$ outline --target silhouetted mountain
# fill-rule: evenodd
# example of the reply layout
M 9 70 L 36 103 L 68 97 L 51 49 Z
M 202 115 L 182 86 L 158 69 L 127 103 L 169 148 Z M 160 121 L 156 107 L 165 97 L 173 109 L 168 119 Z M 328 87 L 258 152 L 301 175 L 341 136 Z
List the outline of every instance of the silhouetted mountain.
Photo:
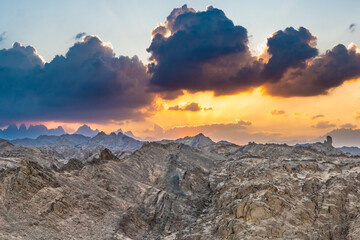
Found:
M 17 139 L 30 138 L 34 139 L 42 135 L 57 136 L 59 136 L 65 134 L 65 133 L 64 129 L 60 126 L 58 128 L 54 129 L 48 129 L 46 126 L 42 125 L 30 125 L 28 129 L 23 123 L 19 128 L 14 124 L 10 124 L 6 129 L 2 130 L 0 130 L 0 138 L 6 139 L 9 140 Z
M 98 129 L 94 130 L 93 130 L 87 125 L 85 124 L 78 128 L 78 130 L 73 134 L 78 134 L 83 135 L 88 137 L 92 137 L 96 136 L 99 132 L 99 130 Z

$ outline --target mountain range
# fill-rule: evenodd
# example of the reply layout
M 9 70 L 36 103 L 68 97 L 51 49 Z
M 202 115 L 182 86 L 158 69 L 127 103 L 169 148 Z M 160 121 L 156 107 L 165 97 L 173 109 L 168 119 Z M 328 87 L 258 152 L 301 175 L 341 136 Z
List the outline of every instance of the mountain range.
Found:
M 27 138 L 34 139 L 42 135 L 53 136 L 60 136 L 66 134 L 66 133 L 62 126 L 53 129 L 49 129 L 44 125 L 31 125 L 27 128 L 25 124 L 21 124 L 19 127 L 15 124 L 11 124 L 6 128 L 2 130 L 0 128 L 0 138 L 8 140 L 21 139 Z M 99 133 L 99 129 L 93 130 L 89 126 L 85 124 L 80 126 L 74 134 L 82 135 L 89 137 L 93 137 Z
M 40 140 L 47 141 L 50 139 L 58 139 L 50 137 L 66 135 L 64 128 L 60 126 L 54 129 L 49 129 L 43 125 L 31 125 L 27 128 L 23 123 L 18 127 L 14 124 L 13 124 L 2 130 L 0 128 L 0 139 L 12 140 L 21 139 L 21 141 L 16 141 L 23 144 L 32 145 L 42 144 Z M 350 147 L 360 147 L 360 129 L 348 129 L 342 128 L 333 130 L 322 136 L 309 141 L 310 142 L 322 142 L 329 136 L 333 137 L 334 141 L 333 145 L 337 147 L 341 147 L 345 146 Z M 157 142 L 164 143 L 172 142 L 183 143 L 192 146 L 197 146 L 197 147 L 209 144 L 214 143 L 210 138 L 198 138 L 198 136 L 202 135 L 201 133 L 193 138 L 186 137 L 173 140 L 169 140 L 165 139 Z M 85 124 L 77 129 L 72 135 L 80 135 L 91 138 L 96 136 L 101 132 L 97 129 L 93 130 L 92 128 Z M 144 139 L 137 137 L 130 131 L 123 132 L 120 128 L 119 130 L 115 131 L 115 136 L 119 133 L 141 142 L 147 142 Z M 49 139 L 43 138 L 35 142 L 29 139 L 36 139 L 40 136 L 49 136 Z M 285 142 L 291 145 L 304 142 L 304 140 L 295 141 Z M 272 140 L 273 143 L 282 143 L 283 141 Z M 249 135 L 249 142 L 251 142 L 251 135 Z M 223 140 L 221 143 L 228 142 Z M 155 139 L 150 141 L 156 141 Z
M 65 133 L 64 129 L 60 126 L 58 128 L 54 129 L 48 129 L 46 126 L 42 125 L 31 125 L 27 128 L 25 124 L 21 124 L 19 128 L 14 124 L 12 124 L 3 130 L 0 129 L 0 138 L 10 140 L 24 138 L 36 138 L 41 135 L 46 135 L 59 136 L 65 134 Z

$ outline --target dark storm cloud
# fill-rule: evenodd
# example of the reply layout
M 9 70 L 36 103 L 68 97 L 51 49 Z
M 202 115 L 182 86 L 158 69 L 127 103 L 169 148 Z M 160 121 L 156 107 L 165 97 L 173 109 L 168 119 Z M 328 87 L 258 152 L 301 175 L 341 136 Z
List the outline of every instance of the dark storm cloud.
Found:
M 353 23 L 351 24 L 350 24 L 348 28 L 350 31 L 350 32 L 354 32 L 355 30 L 356 25 L 357 24 Z
M 228 19 L 222 11 L 218 9 L 210 7 L 205 12 L 196 12 L 185 5 L 182 8 L 174 9 L 167 19 L 164 26 L 160 26 L 153 30 L 153 39 L 151 44 L 147 51 L 151 53 L 150 60 L 154 62 L 148 65 L 149 72 L 153 74 L 151 81 L 151 89 L 154 91 L 176 91 L 182 89 L 193 91 L 213 90 L 218 94 L 234 92 L 238 89 L 245 88 L 253 85 L 253 78 L 256 73 L 253 69 L 253 63 L 256 59 L 251 56 L 248 46 L 247 30 L 241 26 L 235 26 L 232 21 Z M 242 79 L 242 85 L 236 82 Z
M 356 48 L 354 47 L 347 49 L 344 45 L 340 44 L 329 51 L 315 59 L 310 64 L 303 68 L 297 68 L 289 70 L 278 83 L 272 84 L 267 84 L 266 88 L 269 94 L 287 97 L 294 96 L 311 96 L 323 94 L 327 94 L 329 89 L 337 87 L 344 83 L 346 81 L 360 76 L 360 54 L 356 52 Z
M 312 96 L 329 93 L 327 90 L 340 86 L 343 82 L 360 76 L 360 65 L 359 56 L 354 47 L 347 49 L 341 44 L 321 55 L 316 47 L 316 37 L 307 29 L 303 27 L 297 29 L 290 27 L 276 32 L 267 39 L 267 57 L 263 59 L 252 55 L 249 49 L 247 30 L 241 26 L 234 25 L 232 21 L 226 17 L 223 11 L 210 7 L 205 11 L 197 11 L 184 5 L 183 7 L 174 9 L 163 24 L 153 30 L 153 39 L 147 51 L 151 53 L 150 61 L 152 61 L 148 66 L 148 71 L 152 76 L 150 82 L 150 91 L 160 92 L 169 99 L 175 98 L 185 90 L 192 92 L 201 91 L 212 91 L 216 95 L 234 94 L 249 90 L 255 87 L 263 86 L 266 93 L 270 95 L 286 97 L 299 96 Z
M 0 50 L 0 69 L 4 74 L 4 71 L 9 70 L 19 71 L 26 70 L 34 69 L 36 67 L 41 67 L 45 64 L 42 59 L 36 52 L 35 48 L 30 46 L 24 47 L 19 42 L 15 42 L 12 47 L 12 48 Z
M 85 35 L 86 37 L 86 33 L 84 32 L 82 32 L 75 35 L 77 36 L 73 37 L 77 40 L 78 40 L 82 39 Z
M 194 102 L 187 104 L 183 106 L 177 105 L 169 107 L 168 111 L 169 110 L 180 111 L 191 111 L 195 112 L 202 111 L 206 111 L 213 110 L 213 108 L 211 107 L 203 107 L 199 104 Z
M 305 29 L 304 27 L 300 27 L 298 31 L 291 27 L 286 29 L 283 31 L 279 31 L 275 33 L 272 37 L 268 38 L 267 44 L 268 48 L 268 52 L 271 56 L 262 73 L 264 78 L 269 79 L 276 81 L 280 80 L 283 75 L 289 67 L 305 67 L 305 61 L 314 57 L 318 55 L 318 50 L 311 46 L 316 42 L 316 37 L 311 34 L 309 30 Z
M 49 63 L 44 64 L 33 47 L 24 47 L 16 42 L 12 48 L 0 50 L 0 119 L 4 122 L 18 122 L 26 120 L 34 120 L 83 121 L 100 122 L 127 119 L 138 119 L 145 116 L 137 109 L 149 106 L 152 101 L 152 95 L 145 91 L 148 79 L 145 67 L 137 57 L 130 58 L 125 56 L 115 57 L 113 50 L 105 44 L 96 36 L 86 36 L 83 40 L 71 47 L 65 56 L 57 56 Z

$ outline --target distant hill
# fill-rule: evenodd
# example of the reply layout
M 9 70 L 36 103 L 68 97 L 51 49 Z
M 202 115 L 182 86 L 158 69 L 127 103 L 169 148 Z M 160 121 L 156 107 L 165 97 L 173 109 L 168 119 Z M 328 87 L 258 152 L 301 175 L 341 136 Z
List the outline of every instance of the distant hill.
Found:
M 14 145 L 7 141 L 2 139 L 0 139 L 0 151 L 8 150 L 12 150 L 14 147 Z
M 46 126 L 42 125 L 30 125 L 28 129 L 23 123 L 19 128 L 14 124 L 10 124 L 6 129 L 2 130 L 0 128 L 0 138 L 8 140 L 20 139 L 25 138 L 30 138 L 34 139 L 42 135 L 57 136 L 59 136 L 65 134 L 65 133 L 64 129 L 60 126 L 58 128 L 54 129 L 48 129 Z
M 201 133 L 195 136 L 189 136 L 182 138 L 181 138 L 174 140 L 162 140 L 158 142 L 164 144 L 165 144 L 173 142 L 178 143 L 180 143 L 191 146 L 192 147 L 197 147 L 199 148 L 213 144 L 215 144 L 215 142 L 213 141 L 208 137 Z
M 350 154 L 354 156 L 359 155 L 360 155 L 360 148 L 356 147 L 351 147 L 343 146 L 345 147 L 337 148 L 341 151 L 346 154 L 350 153 Z
M 89 127 L 89 126 L 85 124 L 78 128 L 78 130 L 73 134 L 78 134 L 83 135 L 88 137 L 92 137 L 96 136 L 99 132 L 99 130 L 98 129 L 94 130 Z
M 140 149 L 143 144 L 144 143 L 140 141 L 130 137 L 120 132 L 118 134 L 114 133 L 114 132 L 108 135 L 103 132 L 100 132 L 94 137 L 85 143 L 81 144 L 79 147 L 83 149 L 93 149 L 100 145 L 104 146 L 112 151 L 134 151 Z
M 71 135 L 67 134 L 63 134 L 65 135 L 57 136 L 52 136 L 42 135 L 38 137 L 35 139 L 31 139 L 29 138 L 12 140 L 11 143 L 17 146 L 30 147 L 34 146 L 35 147 L 44 147 L 49 146 L 54 147 L 63 146 L 65 145 L 69 147 L 74 147 L 78 145 L 86 142 L 89 141 L 90 137 L 88 137 L 78 134 L 73 134 Z

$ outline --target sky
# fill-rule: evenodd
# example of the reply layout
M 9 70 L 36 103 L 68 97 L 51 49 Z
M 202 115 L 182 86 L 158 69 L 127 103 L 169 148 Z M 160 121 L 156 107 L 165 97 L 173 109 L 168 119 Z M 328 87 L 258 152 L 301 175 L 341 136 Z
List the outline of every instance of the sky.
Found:
M 216 140 L 224 139 L 238 143 L 313 139 L 337 128 L 358 128 L 360 116 L 360 81 L 360 57 L 358 48 L 360 37 L 359 1 L 295 1 L 291 0 L 261 1 L 110 1 L 15 1 L 0 1 L 0 116 L 0 129 L 12 123 L 43 124 L 51 128 L 61 125 L 70 133 L 84 123 L 109 133 L 120 128 L 126 131 L 130 130 L 136 135 L 147 139 L 176 138 L 203 132 Z

